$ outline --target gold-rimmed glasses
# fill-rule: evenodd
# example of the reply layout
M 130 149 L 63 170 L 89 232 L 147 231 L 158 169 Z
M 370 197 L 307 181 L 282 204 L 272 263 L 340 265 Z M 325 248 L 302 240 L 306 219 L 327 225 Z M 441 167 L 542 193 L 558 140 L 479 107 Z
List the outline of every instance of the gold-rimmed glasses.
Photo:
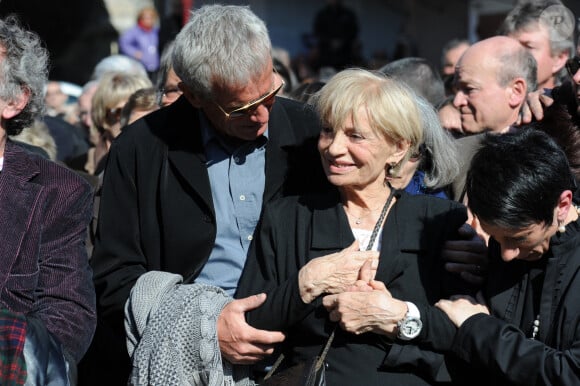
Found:
M 214 103 L 226 117 L 226 119 L 238 119 L 253 114 L 257 108 L 261 105 L 263 105 L 269 109 L 271 108 L 274 102 L 275 97 L 280 90 L 285 86 L 285 82 L 282 80 L 280 85 L 269 93 L 264 95 L 253 101 L 251 101 L 244 105 L 229 112 L 226 112 L 218 103 L 214 101 Z

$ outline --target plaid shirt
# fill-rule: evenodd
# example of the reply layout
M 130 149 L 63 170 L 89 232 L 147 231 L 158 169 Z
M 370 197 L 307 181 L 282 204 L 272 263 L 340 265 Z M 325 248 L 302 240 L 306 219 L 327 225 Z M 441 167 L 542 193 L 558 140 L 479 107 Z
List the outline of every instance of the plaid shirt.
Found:
M 27 376 L 26 367 L 23 351 L 26 335 L 26 328 L 27 324 L 24 315 L 11 312 L 5 309 L 0 309 L 0 383 L 3 385 L 24 385 Z

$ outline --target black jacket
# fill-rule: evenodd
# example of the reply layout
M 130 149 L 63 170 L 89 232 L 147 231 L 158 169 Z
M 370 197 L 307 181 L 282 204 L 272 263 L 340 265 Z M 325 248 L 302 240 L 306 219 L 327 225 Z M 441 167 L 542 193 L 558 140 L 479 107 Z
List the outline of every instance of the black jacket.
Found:
M 123 130 L 111 147 L 103 183 L 98 225 L 93 256 L 91 260 L 96 288 L 100 330 L 97 334 L 95 345 L 112 346 L 117 339 L 117 352 L 127 357 L 124 347 L 123 308 L 132 287 L 140 275 L 151 270 L 160 270 L 179 274 L 187 278 L 197 276 L 209 257 L 216 235 L 216 222 L 200 127 L 199 110 L 191 106 L 184 97 L 173 104 L 150 114 Z M 284 98 L 278 98 L 270 114 L 266 154 L 264 203 L 283 195 L 318 188 L 327 184 L 321 166 L 316 144 L 320 130 L 319 121 L 314 113 L 301 104 Z M 117 337 L 99 336 L 105 329 L 110 329 Z M 96 355 L 95 361 L 108 361 L 106 356 Z
M 528 310 L 529 304 L 525 300 L 527 288 L 528 262 L 519 260 L 507 263 L 501 260 L 498 242 L 490 239 L 490 262 L 488 283 L 485 290 L 486 300 L 493 316 L 478 314 L 466 320 L 458 331 L 452 350 L 470 366 L 463 365 L 459 370 L 467 370 L 466 378 L 458 379 L 457 384 L 490 385 L 580 385 L 580 226 L 577 221 L 567 225 L 566 234 L 552 236 L 549 252 L 541 259 L 546 259 L 545 276 L 541 293 L 539 314 L 540 318 L 539 333 L 535 340 L 529 340 L 531 325 L 522 326 L 522 317 Z
M 410 345 L 386 343 L 379 335 L 369 333 L 357 336 L 339 330 L 327 357 L 327 378 L 330 385 L 380 384 L 385 385 L 425 385 L 445 378 L 443 357 L 430 351 L 432 339 L 447 341 L 450 347 L 456 329 L 443 313 L 430 305 L 454 293 L 466 293 L 460 281 L 445 271 L 439 255 L 443 242 L 454 237 L 457 230 L 466 220 L 465 208 L 455 202 L 427 196 L 411 196 L 401 191 L 384 224 L 380 260 L 376 279 L 384 282 L 395 298 L 416 303 L 420 309 L 425 325 L 420 337 Z M 276 201 L 265 208 L 258 234 L 240 280 L 237 297 L 243 297 L 261 292 L 267 292 L 267 300 L 262 306 L 246 314 L 250 324 L 260 329 L 281 330 L 288 334 L 283 350 L 291 363 L 318 354 L 334 325 L 329 322 L 320 298 L 308 306 L 302 302 L 298 288 L 298 270 L 311 259 L 339 251 L 350 245 L 354 238 L 337 193 L 327 195 L 291 197 Z

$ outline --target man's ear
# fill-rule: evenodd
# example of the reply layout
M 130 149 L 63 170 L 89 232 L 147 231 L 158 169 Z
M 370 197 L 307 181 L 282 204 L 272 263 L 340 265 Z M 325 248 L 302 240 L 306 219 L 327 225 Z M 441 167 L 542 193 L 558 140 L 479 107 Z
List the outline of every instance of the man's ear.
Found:
M 511 108 L 519 108 L 526 99 L 527 93 L 527 87 L 526 82 L 524 78 L 518 77 L 512 81 L 509 89 L 509 93 L 508 102 Z
M 551 73 L 555 75 L 557 75 L 560 70 L 565 66 L 566 62 L 569 58 L 569 53 L 566 51 L 562 51 L 556 55 L 552 56 L 552 69 Z
M 203 103 L 202 104 L 202 100 L 198 97 L 192 94 L 188 87 L 182 82 L 178 82 L 178 87 L 182 92 L 185 97 L 189 102 L 190 104 L 196 108 L 201 108 Z
M 23 88 L 21 93 L 13 100 L 7 103 L 4 107 L 1 112 L 1 117 L 4 119 L 10 119 L 14 117 L 20 113 L 26 106 L 30 99 L 30 90 L 26 88 Z

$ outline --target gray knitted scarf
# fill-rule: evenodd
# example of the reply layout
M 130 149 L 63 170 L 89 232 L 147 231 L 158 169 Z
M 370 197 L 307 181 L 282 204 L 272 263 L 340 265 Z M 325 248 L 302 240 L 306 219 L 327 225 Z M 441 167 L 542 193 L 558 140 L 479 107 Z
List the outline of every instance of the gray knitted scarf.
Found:
M 237 386 L 254 386 L 249 377 L 250 371 L 248 366 L 235 366 L 222 359 L 217 338 L 216 323 L 221 310 L 232 300 L 221 288 L 200 284 L 182 284 L 183 278 L 179 275 L 158 271 L 151 271 L 141 276 L 133 288 L 125 307 L 125 327 L 127 334 L 127 344 L 133 367 L 130 381 L 130 385 L 149 385 L 178 386 L 182 385 Z

